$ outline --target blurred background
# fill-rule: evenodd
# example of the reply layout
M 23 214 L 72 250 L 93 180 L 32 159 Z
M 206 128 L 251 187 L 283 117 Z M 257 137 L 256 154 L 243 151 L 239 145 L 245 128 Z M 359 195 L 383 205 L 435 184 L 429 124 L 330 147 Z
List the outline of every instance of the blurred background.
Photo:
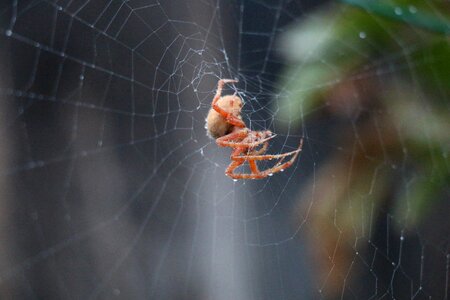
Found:
M 303 1 L 299 0 L 212 1 L 11 0 L 0 2 L 0 299 L 448 299 L 450 263 L 450 157 L 450 5 L 445 1 L 382 0 Z M 263 180 L 235 182 L 223 174 L 229 162 L 230 149 L 219 148 L 206 134 L 204 124 L 219 78 L 238 78 L 240 83 L 227 87 L 225 93 L 238 93 L 244 100 L 243 118 L 251 130 L 269 129 L 278 134 L 267 152 L 278 153 L 294 150 L 303 136 L 305 142 L 301 155 L 291 168 Z M 261 168 L 270 168 L 270 163 L 260 163 Z

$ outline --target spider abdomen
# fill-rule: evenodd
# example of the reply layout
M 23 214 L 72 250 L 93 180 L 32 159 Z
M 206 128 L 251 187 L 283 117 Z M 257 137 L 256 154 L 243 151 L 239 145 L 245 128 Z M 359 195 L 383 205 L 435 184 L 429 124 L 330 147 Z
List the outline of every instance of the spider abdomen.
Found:
M 206 123 L 207 135 L 212 138 L 216 139 L 232 132 L 234 125 L 227 121 L 222 115 L 212 108 L 211 108 L 206 119 Z M 225 111 L 229 113 L 237 118 L 241 120 L 240 112 L 242 107 L 242 100 L 238 96 L 232 95 L 227 95 L 222 97 L 217 101 L 217 105 Z
M 226 135 L 231 132 L 234 126 L 226 121 L 226 119 L 224 118 L 218 113 L 213 109 L 210 109 L 210 110 L 206 119 L 206 122 L 205 127 L 207 130 L 207 135 L 212 138 L 215 139 Z

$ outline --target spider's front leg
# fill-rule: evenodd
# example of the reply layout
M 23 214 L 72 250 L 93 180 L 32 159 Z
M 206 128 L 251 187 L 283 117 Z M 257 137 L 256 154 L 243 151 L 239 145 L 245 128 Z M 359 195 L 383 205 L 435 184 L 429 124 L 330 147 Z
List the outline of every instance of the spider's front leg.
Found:
M 227 120 L 227 122 L 237 127 L 243 128 L 247 127 L 243 121 L 232 114 L 226 111 L 220 107 L 217 103 L 221 96 L 223 88 L 226 83 L 237 83 L 238 81 L 239 80 L 227 79 L 221 79 L 218 81 L 218 85 L 215 97 L 213 98 L 212 105 L 213 109 L 217 112 L 223 117 Z

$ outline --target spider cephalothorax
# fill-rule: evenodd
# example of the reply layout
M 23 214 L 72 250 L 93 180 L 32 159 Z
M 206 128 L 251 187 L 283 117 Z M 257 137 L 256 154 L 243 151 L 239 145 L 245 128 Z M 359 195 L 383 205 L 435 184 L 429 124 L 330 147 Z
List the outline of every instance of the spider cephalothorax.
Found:
M 223 86 L 227 83 L 235 83 L 239 81 L 228 79 L 222 79 L 218 81 L 218 86 L 216 94 L 212 102 L 212 106 L 206 119 L 206 128 L 209 136 L 215 139 L 218 145 L 224 147 L 230 147 L 234 150 L 231 155 L 231 162 L 225 172 L 226 175 L 234 179 L 261 179 L 283 170 L 292 165 L 297 157 L 302 148 L 302 139 L 297 150 L 281 154 L 273 155 L 264 154 L 268 147 L 268 141 L 276 136 L 270 130 L 262 131 L 253 131 L 247 128 L 241 117 L 241 111 L 243 104 L 242 99 L 235 94 L 231 95 L 221 96 Z M 256 162 L 263 160 L 272 160 L 278 159 L 275 165 L 271 168 L 261 171 L 258 168 Z M 247 161 L 252 172 L 247 174 L 239 173 L 233 171 Z M 284 159 L 289 156 L 293 156 L 290 160 L 283 163 Z

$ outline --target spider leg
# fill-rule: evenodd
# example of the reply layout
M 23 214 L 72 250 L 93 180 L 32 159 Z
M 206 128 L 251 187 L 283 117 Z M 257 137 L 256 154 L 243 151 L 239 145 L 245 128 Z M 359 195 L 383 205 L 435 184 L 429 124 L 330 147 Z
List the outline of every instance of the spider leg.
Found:
M 269 154 L 265 155 L 252 155 L 254 154 L 248 155 L 238 155 L 236 156 L 232 155 L 231 159 L 235 159 L 256 160 L 256 161 L 263 160 L 270 160 L 287 157 L 287 156 L 294 155 L 298 154 L 301 150 L 302 149 L 299 149 L 281 154 L 273 155 Z
M 264 174 L 267 176 L 272 176 L 270 175 L 278 172 L 283 171 L 287 168 L 291 166 L 295 161 L 300 151 L 298 151 L 298 152 L 294 154 L 292 158 L 288 161 L 284 163 L 281 162 L 285 159 L 283 158 L 273 167 L 262 172 L 260 172 Z
M 242 138 L 241 141 L 233 141 L 238 135 L 234 137 L 232 137 L 228 135 L 217 139 L 216 142 L 219 146 L 226 147 L 236 148 L 239 147 L 253 148 L 268 141 L 268 140 L 273 139 L 276 135 L 269 136 L 269 137 L 258 140 L 251 142 L 244 142 L 242 141 L 245 137 Z
M 252 160 L 248 162 L 249 164 L 250 169 L 252 173 L 256 174 L 260 173 L 259 169 L 255 161 Z
M 261 148 L 257 150 L 252 150 L 252 151 L 247 154 L 249 155 L 258 155 L 262 154 L 267 150 L 268 146 L 268 142 L 265 142 Z
M 262 171 L 256 169 L 256 173 L 252 168 L 252 164 L 256 162 L 254 160 L 250 160 L 249 163 L 252 173 L 250 174 L 242 174 L 233 173 L 234 169 L 243 164 L 246 160 L 236 160 L 232 162 L 226 172 L 226 175 L 234 179 L 261 179 L 270 176 L 275 173 L 279 172 L 289 167 L 293 164 L 299 154 L 297 152 L 289 161 L 282 164 L 278 163 L 273 167 L 269 169 Z
M 241 155 L 240 156 L 238 152 L 234 152 L 232 156 L 233 163 L 236 162 L 236 166 L 227 173 L 226 174 L 230 177 L 234 179 L 261 179 L 270 176 L 287 168 L 291 166 L 295 161 L 298 155 L 302 149 L 303 143 L 303 138 L 297 150 L 282 154 L 276 155 Z M 258 171 L 254 172 L 251 164 L 256 164 L 255 160 L 273 159 L 274 158 L 281 158 L 273 167 L 263 171 Z M 249 174 L 238 174 L 231 172 L 239 166 L 243 164 L 247 160 L 253 173 Z M 293 155 L 289 161 L 282 163 L 285 158 L 290 155 Z
M 225 174 L 230 177 L 234 179 L 240 179 L 240 177 L 235 176 L 241 174 L 237 174 L 233 173 L 234 170 L 244 163 L 244 161 L 232 161 L 232 162 L 227 168 L 225 171 Z
M 220 146 L 223 147 L 230 147 L 235 148 L 238 146 L 237 144 L 248 136 L 248 130 L 244 129 L 243 129 L 231 133 L 216 139 L 216 143 Z
M 269 143 L 266 141 L 260 149 L 256 150 L 252 150 L 249 152 L 247 152 L 251 155 L 258 155 L 263 153 L 267 150 Z M 255 160 L 248 160 L 248 162 L 251 172 L 255 174 L 260 173 L 259 169 Z M 244 160 L 235 160 L 240 162 L 232 169 L 231 168 L 231 172 L 237 167 L 241 165 L 246 161 Z
M 233 132 L 217 139 L 216 138 L 216 142 L 219 146 L 224 147 L 239 148 L 237 147 L 253 148 L 263 143 L 267 142 L 267 141 L 276 137 L 276 134 L 272 134 L 270 130 L 257 132 L 258 136 L 256 140 L 252 138 L 247 142 L 244 141 L 248 136 L 250 132 L 246 129 L 243 129 L 236 132 Z M 266 138 L 264 137 L 269 136 Z
M 230 164 L 225 171 L 225 174 L 230 177 L 236 179 L 233 175 L 236 175 L 232 172 L 246 161 L 244 160 L 233 160 Z M 238 148 L 233 151 L 233 155 L 237 155 L 243 151 L 245 150 L 241 148 Z
M 218 81 L 218 85 L 215 97 L 213 98 L 212 105 L 213 109 L 226 119 L 228 123 L 238 127 L 245 128 L 246 126 L 244 122 L 235 116 L 224 110 L 220 107 L 217 105 L 217 101 L 221 98 L 223 87 L 226 83 L 237 83 L 238 81 L 239 80 L 227 79 L 221 79 Z
M 265 142 L 261 148 L 257 150 L 251 150 L 246 154 L 249 155 L 256 155 L 264 153 L 267 149 L 268 145 L 268 142 Z M 258 173 L 260 172 L 256 162 L 253 160 L 249 160 L 248 162 L 250 169 L 252 173 Z

